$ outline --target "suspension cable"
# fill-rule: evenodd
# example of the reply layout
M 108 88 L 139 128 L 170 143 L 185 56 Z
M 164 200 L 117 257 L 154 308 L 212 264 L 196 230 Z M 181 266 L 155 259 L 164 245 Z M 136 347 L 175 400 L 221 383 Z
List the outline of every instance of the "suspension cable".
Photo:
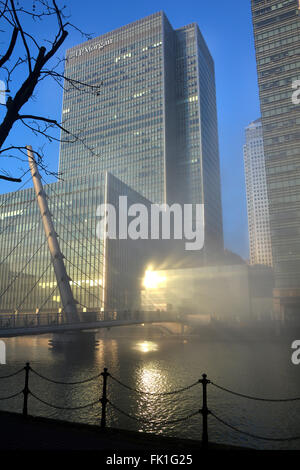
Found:
M 83 220 L 80 214 L 75 214 L 69 206 L 68 207 L 69 211 L 70 209 L 73 217 L 70 217 L 62 208 L 58 206 L 58 201 L 60 200 L 60 196 L 51 188 L 51 185 L 47 185 L 54 194 L 55 194 L 57 202 L 55 200 L 54 203 L 62 214 L 64 214 L 71 223 L 76 229 L 77 232 L 83 235 L 83 238 L 87 240 L 88 242 L 92 244 L 92 246 L 98 250 L 98 246 L 93 242 L 93 238 L 89 239 L 86 235 L 78 226 L 73 220 L 77 217 Z M 97 258 L 100 263 L 102 263 L 101 262 L 94 253 L 93 254 L 91 250 L 89 250 L 90 253 Z M 87 226 L 87 231 L 93 236 L 94 234 L 90 231 L 88 227 Z M 74 239 L 82 243 L 82 242 L 74 237 L 74 234 L 71 232 L 74 238 Z M 60 221 L 56 218 L 57 222 L 62 224 L 63 225 L 61 221 Z M 54 201 L 49 196 L 50 201 Z M 100 239 L 100 244 L 104 243 Z M 86 246 L 82 244 L 82 246 L 84 246 L 87 250 L 87 246 Z
M 58 219 L 54 215 L 54 218 L 58 224 L 60 224 L 64 229 L 64 230 L 72 236 L 74 240 L 78 242 L 80 246 L 84 248 L 87 252 L 88 250 L 90 254 L 97 259 L 96 255 L 89 250 L 87 248 L 77 237 L 75 237 L 73 232 L 69 229 Z M 88 264 L 97 272 L 98 270 L 95 265 L 85 259 L 82 255 L 78 254 L 78 251 L 74 249 L 76 248 L 71 247 L 71 245 L 64 241 L 64 240 L 60 235 L 59 238 L 66 243 L 67 246 L 75 252 Z M 102 263 L 98 260 L 100 264 Z
M 71 211 L 72 216 L 77 217 L 81 220 L 84 221 L 84 220 L 80 214 L 75 214 L 73 210 L 72 211 L 72 207 L 68 206 L 63 202 L 64 205 L 67 210 Z M 73 221 L 72 222 L 76 227 L 79 233 L 81 233 L 84 237 L 84 238 L 90 242 L 94 239 L 88 239 L 84 232 L 81 231 L 76 224 L 75 225 Z M 49 184 L 50 189 L 59 200 L 60 198 L 58 194 Z M 86 227 L 86 231 L 92 235 L 93 238 L 94 234 L 89 228 L 90 227 Z M 71 217 L 67 214 L 61 209 L 61 212 L 68 218 L 70 218 Z M 103 244 L 103 241 L 99 239 L 100 243 Z M 94 244 L 96 243 L 93 243 L 96 248 L 99 248 Z M 44 182 L 46 181 L 43 178 Z
M 1 236 L 9 227 L 15 224 L 15 223 L 14 219 L 11 223 L 6 225 L 0 233 Z M 23 213 L 24 213 L 27 209 L 34 201 L 34 199 L 32 199 L 26 206 L 23 210 L 22 214 Z
M 29 259 L 26 263 L 21 270 L 13 280 L 0 295 L 0 300 L 3 296 L 9 289 L 14 283 L 18 277 L 22 274 L 28 265 L 34 257 L 40 250 L 44 245 L 46 242 L 46 240 L 45 239 L 42 243 Z
M 77 232 L 83 235 L 84 239 L 86 239 L 97 251 L 99 247 L 93 242 L 93 238 L 89 239 L 86 234 L 82 231 L 74 221 L 62 208 L 58 206 L 58 202 L 60 197 L 56 192 L 50 185 L 46 185 L 50 190 L 56 197 L 56 201 L 55 203 L 60 212 L 65 215 L 75 228 Z M 84 245 L 82 241 L 73 234 L 75 233 L 70 231 L 57 216 L 54 216 L 56 222 L 60 224 L 66 232 L 70 234 L 74 240 L 78 242 L 79 246 L 83 247 L 86 252 L 86 254 L 90 254 L 92 259 L 96 259 L 100 266 L 103 266 L 103 260 L 99 259 L 96 253 L 93 252 L 88 246 L 88 244 Z M 96 272 L 100 269 L 95 267 L 95 265 L 86 259 L 73 247 L 67 242 L 59 234 L 59 238 L 72 250 L 87 264 Z M 82 220 L 83 220 L 80 214 L 75 214 L 71 207 L 65 205 L 71 212 L 75 219 L 77 217 Z M 102 300 L 93 294 L 89 293 L 89 294 L 95 297 L 102 305 Z M 88 232 L 93 236 L 93 234 L 90 229 L 86 226 Z M 77 270 L 81 270 L 78 267 L 73 264 L 73 265 Z M 81 272 L 88 278 L 88 277 L 82 270 Z M 51 202 L 53 200 L 48 196 Z M 103 241 L 100 240 L 100 243 L 103 244 Z M 47 184 L 44 178 L 43 181 Z
M 39 308 L 38 306 L 39 313 L 45 305 L 49 300 L 50 298 L 54 293 L 58 287 L 57 284 L 54 289 L 51 292 L 44 302 L 42 304 Z
M 87 280 L 93 281 L 94 280 L 90 278 L 82 269 L 77 266 L 67 258 L 65 256 L 66 261 L 72 265 L 75 269 L 85 276 Z M 78 253 L 77 253 L 76 250 L 73 251 L 85 261 L 83 257 Z
M 88 293 L 88 295 L 92 296 L 98 300 L 102 305 L 102 300 L 97 296 L 93 293 L 91 292 L 83 286 L 77 283 L 76 281 L 72 280 L 73 283 L 80 288 L 81 288 Z M 68 262 L 74 267 L 77 269 L 89 279 L 85 273 L 79 268 L 72 263 L 68 258 L 65 258 L 67 262 Z
M 26 294 L 19 305 L 17 307 L 15 310 L 15 311 L 19 311 L 20 308 L 28 297 L 30 295 L 37 285 L 48 270 L 52 264 L 52 261 L 50 261 L 50 262 L 39 278 L 37 280 L 31 289 Z
M 92 255 L 93 258 L 96 258 L 100 265 L 103 265 L 103 261 L 100 259 L 98 257 L 91 249 L 89 249 L 87 243 L 85 246 L 83 243 L 80 239 L 74 236 L 74 232 L 72 232 L 63 224 L 59 218 L 55 216 L 55 220 L 69 233 L 71 234 L 73 239 L 75 240 L 88 252 Z M 74 223 L 74 220 L 70 220 L 70 218 L 60 207 L 59 209 L 62 214 L 63 214 L 71 221 L 72 225 L 76 228 L 76 232 L 80 233 L 82 234 L 84 239 L 88 241 L 94 248 L 98 250 L 99 249 L 92 240 L 93 239 L 88 239 L 86 235 L 78 228 L 77 224 Z M 91 266 L 97 271 L 98 269 L 93 265 L 85 260 Z M 77 217 L 74 213 L 74 217 Z M 56 205 L 58 204 L 57 202 Z
M 87 264 L 93 268 L 97 273 L 97 271 L 96 267 L 88 261 L 73 247 L 67 242 L 59 235 L 59 237 L 66 245 L 67 246 L 76 254 Z M 78 267 L 73 264 L 74 267 L 78 270 L 80 270 Z M 67 257 L 66 259 L 70 264 L 72 264 L 69 259 L 68 261 Z M 82 270 L 81 272 L 84 274 L 85 274 Z M 87 274 L 86 277 L 88 278 Z M 91 278 L 90 280 L 92 280 Z
M 14 198 L 19 191 L 21 191 L 24 186 L 32 179 L 30 175 L 30 178 L 25 181 L 17 190 L 18 191 L 11 192 L 9 196 L 1 203 L 0 208 L 0 209 L 10 200 L 14 199 Z M 24 172 L 24 174 L 20 177 L 23 178 L 30 170 L 29 168 L 28 170 Z
M 37 226 L 40 222 L 39 220 L 32 228 L 25 232 L 25 234 L 23 236 L 14 247 L 2 261 L 0 262 L 0 266 L 9 258 L 18 246 L 22 243 L 29 233 L 33 231 Z
M 89 296 L 93 296 L 95 298 L 102 304 L 102 300 L 83 286 L 79 285 L 77 282 L 72 280 L 72 281 L 77 287 L 81 288 L 88 293 Z M 87 308 L 87 307 L 83 305 L 83 306 Z

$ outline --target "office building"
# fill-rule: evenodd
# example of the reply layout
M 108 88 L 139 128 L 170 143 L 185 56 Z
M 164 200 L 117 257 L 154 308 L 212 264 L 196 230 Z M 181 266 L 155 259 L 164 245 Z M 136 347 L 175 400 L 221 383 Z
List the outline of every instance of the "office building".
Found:
M 174 30 L 163 12 L 159 12 L 79 45 L 67 51 L 65 74 L 68 78 L 94 86 L 99 85 L 99 93 L 89 93 L 83 86 L 81 93 L 67 82 L 64 91 L 62 116 L 65 126 L 73 135 L 63 135 L 64 140 L 73 141 L 61 143 L 59 169 L 65 178 L 107 170 L 154 203 L 204 203 L 206 248 L 214 254 L 223 249 L 223 238 L 218 140 L 214 66 L 212 58 L 197 25 L 193 24 Z M 74 142 L 74 134 L 81 137 Z
M 138 308 L 140 303 L 139 295 L 140 285 L 139 280 L 143 272 L 147 254 L 146 247 L 141 245 L 142 241 L 105 239 L 101 238 L 98 228 L 101 218 L 96 209 L 102 204 L 110 204 L 114 206 L 118 217 L 119 195 L 127 196 L 128 204 L 141 203 L 147 207 L 148 201 L 109 173 L 105 172 L 50 184 L 44 187 L 66 267 L 74 297 L 78 304 L 78 312 Z M 60 296 L 43 227 L 41 214 L 37 204 L 34 190 L 30 188 L 14 193 L 0 195 L 0 231 L 1 235 L 0 294 L 0 312 L 5 313 L 35 313 L 37 308 L 41 312 L 56 312 L 61 306 Z
M 245 130 L 246 141 L 244 147 L 244 156 L 245 176 L 247 200 L 248 224 L 250 252 L 250 265 L 260 264 L 272 266 L 272 255 L 270 234 L 269 215 L 268 200 L 266 183 L 265 164 L 261 120 L 259 119 L 248 125 Z
M 277 313 L 286 318 L 299 315 L 300 311 L 300 105 L 296 105 L 292 100 L 293 88 L 293 83 L 300 78 L 300 5 L 298 0 L 252 0 L 252 12 L 257 64 L 264 143 L 267 188 L 269 203 L 270 222 L 273 262 L 275 275 L 274 306 Z

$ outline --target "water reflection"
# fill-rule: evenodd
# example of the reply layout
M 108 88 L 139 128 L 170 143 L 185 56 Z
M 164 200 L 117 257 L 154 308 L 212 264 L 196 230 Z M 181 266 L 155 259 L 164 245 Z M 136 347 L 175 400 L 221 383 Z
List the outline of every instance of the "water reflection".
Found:
M 147 393 L 162 393 L 163 391 L 162 387 L 164 382 L 165 377 L 163 375 L 161 370 L 150 368 L 144 367 L 146 368 L 142 368 L 139 374 L 138 384 L 140 389 Z
M 151 341 L 144 341 L 142 342 L 138 342 L 134 347 L 136 350 L 144 353 L 153 352 L 158 350 L 158 344 Z
M 108 426 L 152 432 L 195 439 L 201 439 L 201 415 L 187 421 L 165 426 L 164 421 L 175 420 L 196 410 L 201 406 L 201 389 L 197 386 L 179 395 L 154 396 L 150 393 L 163 393 L 179 389 L 198 380 L 205 371 L 210 379 L 223 386 L 247 394 L 265 397 L 291 397 L 299 395 L 300 383 L 299 369 L 290 363 L 290 344 L 274 343 L 201 342 L 190 338 L 188 342 L 169 338 L 150 340 L 147 333 L 139 337 L 113 338 L 97 337 L 97 347 L 85 347 L 82 343 L 74 347 L 48 349 L 50 336 L 42 336 L 6 339 L 7 365 L 1 366 L 0 375 L 7 375 L 23 366 L 26 361 L 30 361 L 32 367 L 47 377 L 68 382 L 79 381 L 98 374 L 106 367 L 112 375 L 132 388 L 145 391 L 145 395 L 134 393 L 112 381 L 108 380 L 108 395 L 110 400 L 126 412 L 150 423 L 139 423 L 108 409 Z M 300 434 L 300 403 L 267 404 L 260 402 L 246 402 L 242 399 L 225 394 L 213 388 L 208 389 L 208 405 L 220 417 L 249 433 L 271 436 L 287 437 Z M 84 385 L 69 387 L 47 383 L 30 373 L 30 388 L 36 395 L 49 402 L 62 406 L 76 406 L 91 402 L 101 395 L 102 385 L 101 378 Z M 259 448 L 283 448 L 300 449 L 300 442 L 282 443 L 272 443 L 250 439 L 244 439 L 232 431 L 225 429 L 211 418 L 209 422 L 209 438 L 215 441 Z M 101 412 L 100 404 L 75 412 L 51 409 L 29 397 L 29 414 L 99 424 Z M 11 380 L 0 380 L 0 396 L 7 396 L 24 387 L 24 373 Z M 17 397 L 8 402 L 0 401 L 1 409 L 22 412 L 22 397 Z

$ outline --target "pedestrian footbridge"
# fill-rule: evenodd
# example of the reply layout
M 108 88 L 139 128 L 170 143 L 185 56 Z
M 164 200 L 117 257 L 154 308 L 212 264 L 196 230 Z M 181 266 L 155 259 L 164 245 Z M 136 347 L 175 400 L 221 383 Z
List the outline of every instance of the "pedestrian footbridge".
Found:
M 40 314 L 0 314 L 0 338 L 45 334 L 50 333 L 59 333 L 94 330 L 105 328 L 117 327 L 148 324 L 167 324 L 174 323 L 179 326 L 178 333 L 183 333 L 186 320 L 184 316 L 172 313 L 164 312 L 133 312 L 123 311 L 121 312 L 87 312 L 82 314 L 78 322 L 74 322 L 68 321 L 62 313 L 54 313 L 52 312 Z

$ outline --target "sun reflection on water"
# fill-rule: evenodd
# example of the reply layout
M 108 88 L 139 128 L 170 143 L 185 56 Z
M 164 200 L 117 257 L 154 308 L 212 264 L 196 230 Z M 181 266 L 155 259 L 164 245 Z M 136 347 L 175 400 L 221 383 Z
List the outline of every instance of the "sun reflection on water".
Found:
M 141 389 L 148 393 L 151 392 L 156 392 L 161 391 L 161 387 L 163 383 L 163 379 L 164 379 L 160 370 L 151 368 L 144 367 L 141 371 L 139 380 L 140 382 L 139 384 Z
M 138 342 L 133 348 L 141 352 L 146 353 L 153 352 L 158 350 L 158 345 L 155 343 L 151 341 L 144 341 L 142 342 Z

